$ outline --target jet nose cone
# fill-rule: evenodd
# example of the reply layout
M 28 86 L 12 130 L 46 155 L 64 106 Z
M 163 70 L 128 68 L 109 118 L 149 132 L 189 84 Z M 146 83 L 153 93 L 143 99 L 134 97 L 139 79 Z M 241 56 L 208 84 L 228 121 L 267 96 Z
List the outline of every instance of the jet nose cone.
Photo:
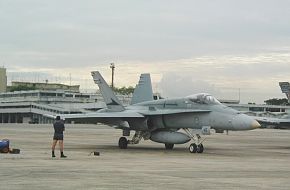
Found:
M 260 128 L 262 126 L 255 120 L 254 120 L 251 125 L 251 128 L 254 129 Z
M 233 126 L 235 130 L 250 130 L 255 129 L 260 127 L 260 124 L 255 120 L 249 116 L 244 114 L 239 114 L 234 118 L 233 122 Z

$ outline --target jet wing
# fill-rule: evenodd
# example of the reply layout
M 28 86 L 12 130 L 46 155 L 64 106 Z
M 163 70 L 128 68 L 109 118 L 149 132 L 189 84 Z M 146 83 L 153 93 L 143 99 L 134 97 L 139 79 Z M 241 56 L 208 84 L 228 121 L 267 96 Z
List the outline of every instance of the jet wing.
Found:
M 69 120 L 75 119 L 95 118 L 97 119 L 98 118 L 141 118 L 145 117 L 143 115 L 136 112 L 129 112 L 123 111 L 125 112 L 95 112 L 91 113 L 73 114 L 69 114 L 61 115 L 62 118 L 67 119 L 71 119 Z
M 101 123 L 106 124 L 112 126 L 120 126 L 125 125 L 125 127 L 130 127 L 126 124 L 122 124 L 124 123 L 124 118 L 144 118 L 144 116 L 143 115 L 136 112 L 120 111 L 122 112 L 93 112 L 89 113 L 71 114 L 67 114 L 61 115 L 59 116 L 67 122 L 82 123 L 89 123 L 94 124 Z
M 278 128 L 290 128 L 290 119 L 283 119 L 277 118 L 261 117 L 257 117 L 253 116 L 254 119 L 258 121 L 261 125 L 272 125 Z
M 212 111 L 208 110 L 201 110 L 185 109 L 166 109 L 150 110 L 151 109 L 147 110 L 138 111 L 139 113 L 146 116 L 163 115 L 177 114 L 186 113 L 208 113 Z
M 86 123 L 98 123 L 98 122 L 111 125 L 119 125 L 123 123 L 126 119 L 131 118 L 144 118 L 147 116 L 168 115 L 172 114 L 191 113 L 208 113 L 211 111 L 209 110 L 204 110 L 182 109 L 167 109 L 155 110 L 146 109 L 142 110 L 126 110 L 118 112 L 94 112 L 75 114 L 68 114 L 60 115 L 61 118 L 68 122 L 73 121 L 77 123 L 79 122 Z M 50 117 L 54 119 L 55 116 Z
M 145 116 L 164 115 L 176 114 L 185 113 L 208 113 L 211 111 L 209 110 L 198 110 L 178 109 L 173 109 L 175 110 L 169 109 L 165 109 L 163 110 L 156 110 L 152 111 L 148 110 L 129 111 L 113 112 L 95 112 L 89 113 L 73 114 L 69 114 L 61 115 L 61 119 L 62 118 L 66 120 L 81 119 L 91 119 L 95 118 L 97 121 L 97 119 L 108 118 L 106 119 L 113 118 L 144 118 Z

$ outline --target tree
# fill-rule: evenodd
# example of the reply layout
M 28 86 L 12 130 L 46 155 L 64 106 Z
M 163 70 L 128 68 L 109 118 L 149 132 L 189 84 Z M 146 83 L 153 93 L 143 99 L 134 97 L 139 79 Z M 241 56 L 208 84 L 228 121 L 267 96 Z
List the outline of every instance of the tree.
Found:
M 128 95 L 133 93 L 135 88 L 131 86 L 127 87 L 124 86 L 120 88 L 116 87 L 114 87 L 113 91 L 114 91 L 119 94 L 126 95 Z
M 289 105 L 288 101 L 289 100 L 285 98 L 281 99 L 273 98 L 274 99 L 265 100 L 264 102 L 268 105 Z
M 17 86 L 11 86 L 10 91 L 10 92 L 19 91 L 23 91 L 36 90 L 36 87 L 23 85 L 19 85 Z

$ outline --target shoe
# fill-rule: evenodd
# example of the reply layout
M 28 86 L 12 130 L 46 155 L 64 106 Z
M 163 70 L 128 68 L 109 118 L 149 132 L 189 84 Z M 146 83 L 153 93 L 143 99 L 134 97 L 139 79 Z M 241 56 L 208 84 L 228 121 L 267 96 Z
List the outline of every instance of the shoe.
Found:
M 52 158 L 56 157 L 54 153 L 54 151 L 52 151 Z
M 64 155 L 63 152 L 61 152 L 61 156 L 59 157 L 63 158 L 67 158 L 68 157 Z

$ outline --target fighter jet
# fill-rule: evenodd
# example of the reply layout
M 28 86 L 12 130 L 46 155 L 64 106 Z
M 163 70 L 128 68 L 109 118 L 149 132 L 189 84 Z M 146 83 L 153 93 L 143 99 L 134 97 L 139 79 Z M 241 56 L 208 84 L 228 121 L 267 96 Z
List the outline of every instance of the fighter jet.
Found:
M 72 120 L 77 121 L 82 120 L 101 123 L 109 125 L 119 129 L 123 130 L 123 135 L 119 140 L 118 145 L 120 149 L 126 149 L 130 145 L 137 144 L 143 139 L 165 144 L 165 149 L 173 149 L 175 144 L 183 144 L 193 140 L 188 149 L 190 153 L 203 153 L 204 149 L 203 143 L 204 139 L 200 135 L 209 135 L 214 130 L 221 132 L 225 130 L 231 130 L 235 131 L 244 130 L 252 130 L 260 127 L 259 123 L 251 117 L 241 113 L 220 103 L 216 98 L 209 94 L 205 93 L 196 94 L 181 98 L 153 100 L 153 95 L 150 74 L 142 74 L 133 94 L 131 105 L 125 107 L 117 97 L 98 71 L 93 71 L 91 74 L 95 83 L 98 85 L 107 107 L 92 113 L 76 114 L 69 114 L 61 116 L 66 120 Z M 132 139 L 127 140 L 126 136 L 128 137 L 133 130 L 135 133 Z
M 253 116 L 254 119 L 258 121 L 261 125 L 261 126 L 265 127 L 270 126 L 274 127 L 276 129 L 290 129 L 290 115 L 287 115 L 281 118 L 262 117 L 259 117 Z

